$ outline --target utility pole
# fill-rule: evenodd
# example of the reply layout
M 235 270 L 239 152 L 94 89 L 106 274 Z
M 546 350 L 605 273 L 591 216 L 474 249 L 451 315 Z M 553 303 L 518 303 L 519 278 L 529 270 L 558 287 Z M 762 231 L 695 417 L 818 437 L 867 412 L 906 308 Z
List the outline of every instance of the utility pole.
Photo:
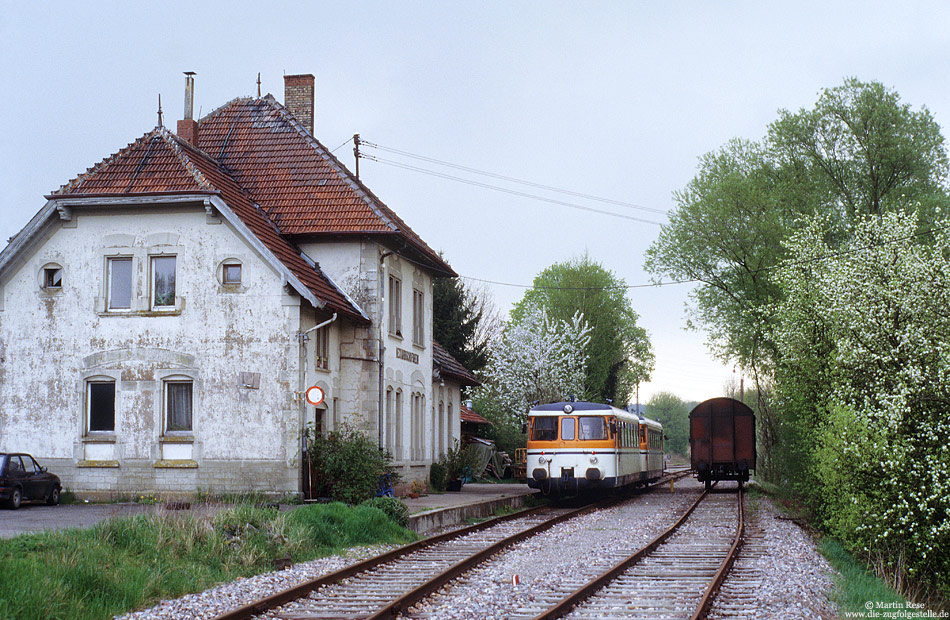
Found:
M 353 136 L 354 145 L 355 165 L 355 174 L 358 181 L 360 177 L 359 168 L 360 153 L 359 151 L 360 143 L 360 137 L 358 133 Z

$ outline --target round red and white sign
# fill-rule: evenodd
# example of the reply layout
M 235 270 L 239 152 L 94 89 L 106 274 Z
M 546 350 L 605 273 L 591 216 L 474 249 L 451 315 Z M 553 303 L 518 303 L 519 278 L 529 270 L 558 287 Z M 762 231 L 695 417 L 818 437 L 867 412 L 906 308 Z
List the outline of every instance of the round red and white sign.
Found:
M 324 391 L 320 387 L 316 386 L 312 386 L 306 390 L 306 399 L 308 403 L 315 406 L 319 405 L 324 402 L 325 395 Z

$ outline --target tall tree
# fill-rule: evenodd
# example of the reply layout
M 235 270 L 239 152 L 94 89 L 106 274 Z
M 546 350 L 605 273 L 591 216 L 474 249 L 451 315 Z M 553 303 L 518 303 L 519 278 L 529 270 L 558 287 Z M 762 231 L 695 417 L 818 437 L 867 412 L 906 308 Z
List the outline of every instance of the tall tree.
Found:
M 433 338 L 464 366 L 475 374 L 479 374 L 487 363 L 488 357 L 487 350 L 489 341 L 494 331 L 498 330 L 499 319 L 486 290 L 477 295 L 459 279 L 439 278 L 434 281 L 433 290 Z
M 654 357 L 647 332 L 637 324 L 639 318 L 626 294 L 625 282 L 585 255 L 570 261 L 550 266 L 534 279 L 534 286 L 512 310 L 512 322 L 520 321 L 526 307 L 540 306 L 554 319 L 567 322 L 577 313 L 582 314 L 591 327 L 584 395 L 590 400 L 626 403 L 635 385 L 648 380 L 654 365 Z
M 946 180 L 948 164 L 940 129 L 926 108 L 915 111 L 893 91 L 878 83 L 848 79 L 840 86 L 822 91 L 813 110 L 782 111 L 761 143 L 735 140 L 701 159 L 699 172 L 684 190 L 674 194 L 676 207 L 657 239 L 647 252 L 646 267 L 659 278 L 694 279 L 701 283 L 692 294 L 691 322 L 707 328 L 714 353 L 758 375 L 773 368 L 778 353 L 771 335 L 774 324 L 771 308 L 782 296 L 774 281 L 774 268 L 787 256 L 782 243 L 812 214 L 825 214 L 835 223 L 826 234 L 838 243 L 845 241 L 854 222 L 862 215 L 915 211 L 921 226 L 927 226 L 949 205 Z

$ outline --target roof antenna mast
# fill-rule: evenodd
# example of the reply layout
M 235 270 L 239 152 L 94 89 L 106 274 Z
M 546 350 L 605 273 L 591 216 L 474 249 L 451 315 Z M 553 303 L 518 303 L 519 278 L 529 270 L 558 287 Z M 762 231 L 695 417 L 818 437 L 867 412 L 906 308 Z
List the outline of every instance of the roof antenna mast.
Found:
M 163 127 L 163 123 L 161 103 L 161 96 L 159 93 L 158 98 L 158 127 Z
M 257 76 L 257 94 L 258 100 L 261 96 L 261 77 L 260 71 Z
M 358 133 L 353 136 L 354 147 L 355 163 L 355 175 L 358 181 L 360 177 L 359 171 L 360 149 L 359 151 L 360 143 L 360 137 Z

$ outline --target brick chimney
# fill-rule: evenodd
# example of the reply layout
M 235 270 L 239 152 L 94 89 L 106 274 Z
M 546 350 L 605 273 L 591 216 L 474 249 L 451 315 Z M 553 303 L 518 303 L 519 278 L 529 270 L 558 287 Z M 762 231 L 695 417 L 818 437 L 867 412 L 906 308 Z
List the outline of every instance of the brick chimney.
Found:
M 198 123 L 193 117 L 194 91 L 194 78 L 195 72 L 185 72 L 186 80 L 184 110 L 184 119 L 177 122 L 177 133 L 179 137 L 196 147 L 198 146 Z
M 312 134 L 314 126 L 314 76 L 310 74 L 301 74 L 297 75 L 284 75 L 285 88 L 284 105 L 303 126 Z

